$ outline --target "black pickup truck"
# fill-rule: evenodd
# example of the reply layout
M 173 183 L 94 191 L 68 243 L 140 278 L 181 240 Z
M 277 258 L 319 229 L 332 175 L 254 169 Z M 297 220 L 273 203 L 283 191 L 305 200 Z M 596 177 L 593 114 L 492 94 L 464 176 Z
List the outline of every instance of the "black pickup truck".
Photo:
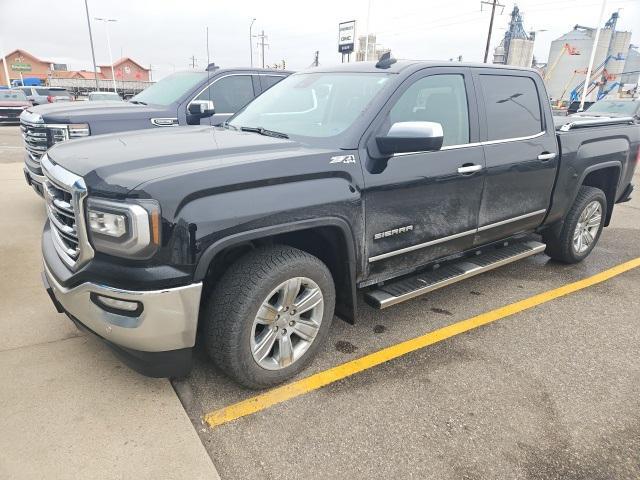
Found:
M 126 102 L 105 101 L 52 103 L 29 108 L 20 115 L 21 127 L 25 145 L 25 157 L 24 174 L 27 182 L 41 196 L 43 177 L 39 159 L 51 145 L 67 140 L 110 133 L 184 125 L 216 125 L 223 122 L 257 96 L 290 74 L 288 71 L 268 69 L 222 69 L 212 65 L 205 70 L 193 70 L 177 72 L 160 80 Z
M 575 263 L 588 256 L 611 217 L 615 204 L 630 199 L 631 179 L 639 157 L 640 126 L 625 118 L 569 123 L 556 130 L 542 78 L 533 70 L 485 65 L 394 61 L 386 58 L 377 63 L 356 63 L 293 74 L 259 97 L 223 125 L 107 135 L 55 145 L 42 160 L 48 215 L 43 235 L 44 282 L 58 310 L 107 341 L 131 366 L 150 376 L 178 376 L 187 373 L 197 336 L 217 367 L 245 386 L 259 388 L 283 382 L 306 366 L 320 348 L 335 315 L 354 323 L 359 294 L 374 308 L 384 308 L 491 269 L 542 252 L 559 261 Z

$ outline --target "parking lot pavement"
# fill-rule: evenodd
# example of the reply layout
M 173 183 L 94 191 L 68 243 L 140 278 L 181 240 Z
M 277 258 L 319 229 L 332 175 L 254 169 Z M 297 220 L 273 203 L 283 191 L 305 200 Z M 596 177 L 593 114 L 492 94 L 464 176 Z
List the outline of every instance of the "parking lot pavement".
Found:
M 248 416 L 199 432 L 224 479 L 293 478 L 426 478 L 619 479 L 640 478 L 640 297 L 640 269 L 634 269 L 610 280 L 417 351 Z M 616 207 L 612 225 L 606 229 L 596 249 L 585 262 L 571 266 L 558 264 L 541 255 L 498 269 L 381 312 L 362 305 L 357 325 L 351 326 L 335 318 L 328 344 L 312 367 L 301 374 L 301 378 L 411 338 L 598 273 L 640 256 L 640 198 L 633 201 Z M 259 394 L 239 388 L 214 370 L 201 352 L 196 367 L 188 379 L 175 383 L 179 391 L 185 392 L 187 411 L 196 423 L 206 414 Z
M 97 340 L 80 334 L 66 317 L 57 314 L 41 284 L 40 235 L 45 218 L 43 202 L 26 184 L 22 172 L 22 152 L 9 158 L 5 143 L 18 143 L 10 139 L 19 135 L 14 127 L 0 127 L 0 219 L 0 391 L 0 479 L 112 479 L 116 478 L 161 479 L 192 478 L 212 480 L 219 477 L 168 380 L 145 378 L 127 369 Z M 13 137 L 5 134 L 9 128 L 13 130 Z
M 20 134 L 20 127 L 12 125 L 0 125 L 0 163 L 4 163 L 21 162 L 23 159 L 23 154 L 24 150 L 22 146 L 22 140 Z

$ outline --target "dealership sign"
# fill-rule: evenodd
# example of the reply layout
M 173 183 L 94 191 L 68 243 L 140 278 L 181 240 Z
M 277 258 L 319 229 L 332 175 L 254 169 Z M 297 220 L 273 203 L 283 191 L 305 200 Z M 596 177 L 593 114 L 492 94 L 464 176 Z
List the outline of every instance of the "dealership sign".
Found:
M 14 71 L 31 71 L 32 68 L 30 64 L 24 63 L 13 63 L 10 68 Z
M 355 21 L 347 21 L 339 24 L 339 52 L 343 54 L 348 54 L 354 51 L 355 37 Z

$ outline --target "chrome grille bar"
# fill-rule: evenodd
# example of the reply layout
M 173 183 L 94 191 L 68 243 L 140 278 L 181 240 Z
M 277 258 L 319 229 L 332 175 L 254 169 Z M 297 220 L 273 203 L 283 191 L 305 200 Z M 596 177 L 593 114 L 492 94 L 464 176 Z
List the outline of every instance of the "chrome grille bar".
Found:
M 43 188 L 47 213 L 50 223 L 54 246 L 58 255 L 65 264 L 72 269 L 77 269 L 93 257 L 94 252 L 88 240 L 84 218 L 84 203 L 87 193 L 83 179 L 55 164 L 45 154 L 42 158 L 42 167 L 45 178 Z

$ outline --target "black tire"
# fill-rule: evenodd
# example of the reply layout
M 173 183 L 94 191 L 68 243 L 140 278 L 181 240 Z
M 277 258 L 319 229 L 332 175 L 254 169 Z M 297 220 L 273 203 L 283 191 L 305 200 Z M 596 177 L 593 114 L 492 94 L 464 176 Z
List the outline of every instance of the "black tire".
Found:
M 201 321 L 204 321 L 204 343 L 211 359 L 221 371 L 242 385 L 254 389 L 269 387 L 283 382 L 295 375 L 307 366 L 323 343 L 329 330 L 333 317 L 335 305 L 335 287 L 330 271 L 318 258 L 293 247 L 283 246 L 259 247 L 243 256 L 226 271 L 209 297 Z M 318 333 L 306 352 L 292 364 L 279 370 L 269 370 L 259 365 L 253 357 L 250 344 L 253 322 L 262 303 L 276 287 L 285 281 L 295 277 L 306 277 L 314 281 L 320 288 L 324 301 L 322 320 Z
M 589 255 L 597 243 L 602 232 L 604 226 L 607 209 L 607 201 L 606 196 L 603 191 L 595 187 L 586 186 L 582 186 L 579 191 L 574 203 L 565 218 L 563 226 L 559 234 L 550 230 L 543 233 L 543 238 L 547 246 L 545 253 L 555 260 L 570 264 L 577 263 L 581 261 Z M 586 250 L 582 252 L 578 252 L 574 246 L 573 239 L 580 216 L 583 212 L 594 200 L 600 203 L 602 215 L 599 227 L 593 241 Z

